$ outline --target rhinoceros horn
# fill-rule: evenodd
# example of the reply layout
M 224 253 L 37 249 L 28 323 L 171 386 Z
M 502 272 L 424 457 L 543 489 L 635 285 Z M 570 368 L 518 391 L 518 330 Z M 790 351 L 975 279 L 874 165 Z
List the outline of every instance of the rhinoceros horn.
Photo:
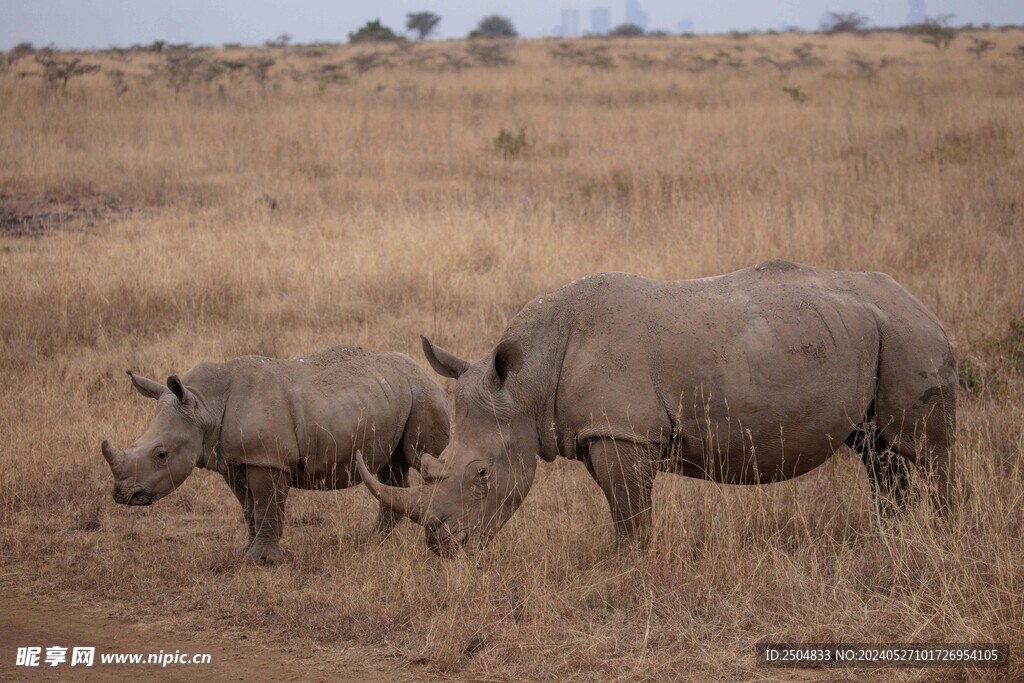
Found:
M 419 488 L 414 489 L 395 487 L 383 484 L 367 469 L 361 450 L 357 450 L 356 457 L 356 467 L 361 479 L 374 497 L 389 508 L 421 525 L 426 525 L 428 516 L 426 503 Z
M 425 481 L 436 481 L 445 478 L 445 467 L 444 462 L 428 453 L 423 453 L 420 457 L 420 466 L 419 470 L 421 475 Z
M 115 450 L 111 445 L 107 439 L 104 439 L 101 445 L 103 455 L 115 476 L 117 475 L 123 463 L 123 454 Z

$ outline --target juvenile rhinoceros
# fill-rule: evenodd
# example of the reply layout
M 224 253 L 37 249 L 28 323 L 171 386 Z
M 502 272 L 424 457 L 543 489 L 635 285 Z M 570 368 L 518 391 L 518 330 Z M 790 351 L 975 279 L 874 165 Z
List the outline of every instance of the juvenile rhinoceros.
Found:
M 133 385 L 144 396 L 157 400 L 156 413 L 148 429 L 126 452 L 115 451 L 105 439 L 101 449 L 114 474 L 114 501 L 129 505 L 148 505 L 175 490 L 197 466 L 221 473 L 242 506 L 249 534 L 245 558 L 261 563 L 278 561 L 286 497 L 290 486 L 305 489 L 339 489 L 359 484 L 352 462 L 358 448 L 368 455 L 366 466 L 391 484 L 404 487 L 409 466 L 418 464 L 419 452 L 440 454 L 448 442 L 449 418 L 446 397 L 431 376 L 405 355 L 338 346 L 301 358 L 283 360 L 249 356 L 222 363 L 200 363 L 181 378 L 169 376 L 166 386 L 128 371 Z M 382 504 L 375 531 L 386 535 L 401 517 Z
M 473 365 L 423 340 L 424 352 L 436 372 L 456 380 L 453 437 L 440 459 L 422 458 L 423 487 L 399 489 L 376 481 L 358 457 L 357 466 L 370 491 L 384 504 L 426 526 L 427 545 L 440 555 L 482 549 L 509 519 L 530 491 L 538 456 L 551 462 L 557 455 L 582 461 L 608 499 L 619 541 L 643 542 L 650 522 L 652 481 L 659 470 L 736 485 L 783 481 L 817 468 L 844 443 L 859 452 L 865 463 L 883 514 L 906 504 L 908 462 L 929 475 L 943 510 L 953 507 L 958 480 L 953 449 L 957 392 L 957 367 L 942 325 L 918 300 L 885 274 L 823 271 L 782 261 L 772 261 L 729 274 L 688 281 L 657 281 L 620 273 L 595 274 L 534 299 L 518 313 L 492 351 Z

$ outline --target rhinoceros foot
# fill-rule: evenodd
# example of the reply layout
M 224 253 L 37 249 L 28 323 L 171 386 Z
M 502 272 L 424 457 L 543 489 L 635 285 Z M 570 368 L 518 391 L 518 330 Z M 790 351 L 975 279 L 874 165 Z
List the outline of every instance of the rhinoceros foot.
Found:
M 251 563 L 261 565 L 274 565 L 279 563 L 282 559 L 282 554 L 280 549 L 276 544 L 272 545 L 264 545 L 257 543 L 253 543 L 245 552 L 245 561 Z

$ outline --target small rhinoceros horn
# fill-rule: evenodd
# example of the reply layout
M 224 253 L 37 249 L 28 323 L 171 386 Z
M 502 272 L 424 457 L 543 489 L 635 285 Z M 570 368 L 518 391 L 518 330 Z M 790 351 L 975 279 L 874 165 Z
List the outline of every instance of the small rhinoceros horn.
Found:
M 445 477 L 445 467 L 442 461 L 428 453 L 423 453 L 420 457 L 420 466 L 419 470 L 421 475 L 425 481 L 437 481 Z
M 117 451 L 112 447 L 107 439 L 104 439 L 101 445 L 101 449 L 104 457 L 108 463 L 113 473 L 116 475 L 120 469 L 123 461 L 123 454 Z

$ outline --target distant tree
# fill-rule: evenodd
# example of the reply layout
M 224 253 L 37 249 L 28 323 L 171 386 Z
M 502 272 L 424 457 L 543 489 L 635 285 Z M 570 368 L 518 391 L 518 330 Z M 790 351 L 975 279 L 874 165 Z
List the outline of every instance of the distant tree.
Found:
M 292 37 L 289 33 L 285 32 L 276 37 L 277 38 L 267 40 L 265 44 L 269 47 L 285 47 L 291 43 Z
M 614 37 L 637 37 L 642 36 L 646 33 L 643 28 L 635 24 L 629 23 L 624 23 L 617 26 L 610 31 L 608 35 Z
M 389 28 L 381 24 L 380 19 L 369 21 L 355 32 L 348 33 L 349 43 L 378 42 L 382 42 L 397 41 L 399 37 Z
M 51 53 L 45 53 L 36 56 L 35 60 L 43 69 L 42 76 L 49 86 L 54 89 L 59 88 L 65 91 L 69 80 L 99 71 L 101 66 L 93 64 L 83 64 L 80 58 L 64 60 L 57 57 Z
M 162 62 L 148 65 L 154 74 L 165 79 L 166 83 L 175 93 L 179 93 L 187 88 L 196 81 L 208 84 L 212 82 L 229 67 L 229 62 L 208 60 L 203 57 L 183 51 L 177 52 L 166 52 Z
M 857 12 L 830 12 L 827 17 L 823 20 L 821 28 L 831 33 L 841 33 L 845 32 L 852 33 L 862 32 L 869 26 L 870 20 L 865 16 Z
M 995 44 L 990 41 L 976 37 L 971 37 L 972 45 L 966 49 L 968 52 L 974 54 L 979 60 L 985 52 L 995 49 Z
M 9 54 L 12 56 L 18 56 L 19 58 L 35 52 L 36 49 L 32 42 L 22 42 L 17 44 L 10 50 Z
M 14 46 L 6 55 L 0 54 L 0 71 L 6 71 L 11 67 L 19 60 L 37 51 L 31 42 L 23 42 Z
M 415 32 L 421 42 L 435 31 L 442 17 L 428 11 L 421 12 L 409 13 L 406 16 L 406 28 L 408 32 Z
M 935 17 L 926 19 L 924 23 L 910 28 L 910 32 L 922 36 L 922 40 L 927 43 L 938 49 L 946 49 L 956 36 L 956 30 L 948 25 L 955 16 L 952 14 L 943 14 Z
M 476 29 L 470 32 L 469 38 L 517 38 L 518 34 L 512 22 L 509 18 L 498 15 L 490 15 L 480 20 Z

